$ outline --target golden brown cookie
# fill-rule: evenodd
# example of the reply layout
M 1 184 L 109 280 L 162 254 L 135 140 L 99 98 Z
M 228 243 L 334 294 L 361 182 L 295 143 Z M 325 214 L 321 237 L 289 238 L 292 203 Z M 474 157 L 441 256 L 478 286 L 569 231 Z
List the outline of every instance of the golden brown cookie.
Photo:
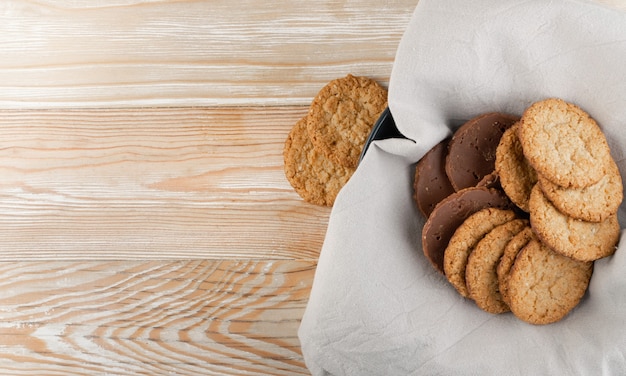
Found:
M 516 234 L 507 244 L 504 250 L 502 257 L 499 262 L 497 268 L 497 275 L 500 294 L 502 295 L 502 299 L 507 305 L 510 304 L 508 293 L 508 281 L 510 277 L 510 271 L 518 254 L 524 246 L 526 246 L 530 240 L 534 238 L 534 235 L 530 226 L 526 226 L 523 230 Z
M 585 112 L 577 106 L 559 99 L 553 98 L 534 103 L 525 111 L 522 117 L 518 134 L 526 157 L 530 163 L 540 175 L 561 186 L 582 188 L 597 182 L 602 178 L 606 166 L 610 163 L 611 157 L 609 147 L 602 131 L 595 121 Z
M 349 75 L 343 78 L 335 79 L 322 88 L 312 102 L 310 107 L 307 124 L 309 134 L 314 145 L 328 158 L 337 164 L 351 168 L 356 168 L 361 151 L 374 124 L 387 105 L 387 90 L 382 87 L 375 81 L 366 77 L 360 77 Z
M 487 312 L 496 314 L 510 311 L 509 307 L 503 300 L 499 288 L 499 283 L 497 273 L 497 267 L 506 246 L 513 237 L 527 226 L 528 222 L 522 219 L 515 219 L 492 229 L 482 240 L 480 240 L 468 257 L 466 269 L 466 280 L 469 297 L 473 299 L 480 308 Z
M 537 182 L 537 174 L 533 167 L 527 161 L 523 153 L 522 146 L 517 135 L 519 122 L 505 131 L 496 150 L 495 168 L 500 178 L 500 184 L 513 203 L 523 210 L 529 212 L 528 203 L 531 189 Z
M 452 236 L 444 253 L 444 259 L 443 264 L 445 276 L 461 295 L 465 297 L 469 296 L 465 277 L 467 261 L 470 254 L 476 245 L 487 234 L 497 226 L 509 222 L 515 218 L 515 213 L 511 210 L 507 210 L 495 208 L 485 208 L 473 214 L 464 221 L 456 230 Z
M 567 188 L 559 186 L 541 176 L 539 179 L 540 185 L 543 192 L 559 211 L 574 218 L 594 222 L 600 222 L 617 213 L 619 206 L 623 199 L 623 188 L 622 179 L 618 168 L 615 162 L 611 160 L 604 176 L 596 183 L 584 188 Z
M 593 263 L 577 261 L 554 252 L 548 247 L 536 240 L 531 240 L 519 253 L 511 270 L 508 284 L 509 306 L 514 315 L 526 322 L 539 325 L 552 323 L 558 321 L 568 314 L 580 301 L 587 289 L 593 271 Z
M 305 201 L 319 205 L 332 206 L 338 193 L 353 174 L 354 169 L 338 165 L 326 158 L 324 154 L 314 148 L 307 131 L 307 118 L 305 117 L 295 124 L 286 139 L 283 151 L 284 169 L 286 177 L 294 189 Z
M 559 212 L 545 196 L 538 184 L 532 189 L 530 200 L 530 224 L 540 240 L 560 254 L 582 261 L 591 261 L 614 254 L 620 234 L 620 227 L 616 215 L 610 216 L 602 222 L 590 222 L 578 220 Z

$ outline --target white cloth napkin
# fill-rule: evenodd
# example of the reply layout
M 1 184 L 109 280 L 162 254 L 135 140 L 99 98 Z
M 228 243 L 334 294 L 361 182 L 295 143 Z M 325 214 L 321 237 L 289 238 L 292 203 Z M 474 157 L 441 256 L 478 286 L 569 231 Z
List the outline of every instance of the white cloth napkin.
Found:
M 390 81 L 389 106 L 399 128 L 410 140 L 383 140 L 373 144 L 358 169 L 337 199 L 331 215 L 310 298 L 298 333 L 307 366 L 314 375 L 626 375 L 626 246 L 623 242 L 614 256 L 597 261 L 588 293 L 574 310 L 559 323 L 536 327 L 516 319 L 512 314 L 493 315 L 481 311 L 471 301 L 462 298 L 424 258 L 421 248 L 421 228 L 424 222 L 412 201 L 412 182 L 415 162 L 463 121 L 483 112 L 500 111 L 519 114 L 533 101 L 555 96 L 578 104 L 600 122 L 622 174 L 626 177 L 626 134 L 621 126 L 626 123 L 626 14 L 593 3 L 569 0 L 553 1 L 421 0 L 401 41 Z M 626 225 L 626 203 L 619 209 L 620 224 Z

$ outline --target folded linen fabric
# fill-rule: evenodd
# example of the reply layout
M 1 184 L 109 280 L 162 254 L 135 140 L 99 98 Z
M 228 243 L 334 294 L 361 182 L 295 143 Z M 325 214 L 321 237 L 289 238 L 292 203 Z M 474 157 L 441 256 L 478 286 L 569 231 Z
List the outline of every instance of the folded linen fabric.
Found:
M 560 322 L 539 327 L 522 322 L 510 314 L 493 315 L 481 311 L 472 302 L 459 296 L 442 275 L 435 271 L 421 253 L 422 218 L 412 201 L 412 181 L 415 162 L 462 122 L 483 112 L 500 111 L 519 115 L 532 102 L 549 97 L 559 97 L 579 105 L 596 119 L 605 133 L 622 175 L 626 177 L 626 135 L 623 131 L 626 116 L 626 14 L 591 2 L 570 0 L 487 1 L 420 0 L 399 46 L 389 86 L 389 107 L 399 130 L 408 138 L 375 141 L 349 183 L 341 191 L 332 210 L 309 301 L 298 333 L 307 365 L 314 375 L 442 375 L 587 374 L 626 375 L 626 246 L 622 241 L 615 255 L 596 262 L 589 290 L 579 305 Z M 626 205 L 622 205 L 618 214 L 622 228 L 626 223 Z

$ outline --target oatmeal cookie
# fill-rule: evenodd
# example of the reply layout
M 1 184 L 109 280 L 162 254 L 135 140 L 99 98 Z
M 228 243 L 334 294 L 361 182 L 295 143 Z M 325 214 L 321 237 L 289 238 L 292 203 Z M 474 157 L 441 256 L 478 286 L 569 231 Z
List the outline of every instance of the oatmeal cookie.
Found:
M 527 226 L 512 238 L 507 244 L 504 250 L 502 257 L 499 262 L 496 270 L 497 274 L 500 294 L 502 295 L 502 299 L 507 305 L 511 303 L 508 296 L 508 281 L 510 277 L 510 271 L 518 254 L 524 246 L 526 246 L 534 237 L 532 230 L 530 226 Z
M 538 184 L 532 189 L 530 200 L 530 224 L 540 240 L 560 254 L 581 261 L 593 261 L 613 254 L 616 250 L 616 245 L 619 239 L 620 231 L 617 215 L 613 215 L 601 222 L 588 222 L 573 218 L 558 211 L 550 201 L 546 198 Z
M 319 205 L 332 206 L 339 191 L 346 183 L 353 173 L 355 169 L 339 165 L 329 159 L 321 152 L 314 148 L 307 131 L 307 117 L 304 117 L 294 125 L 285 142 L 283 152 L 285 176 L 295 190 L 305 201 Z
M 543 192 L 559 211 L 572 217 L 580 220 L 593 222 L 600 222 L 617 213 L 619 207 L 623 199 L 623 185 L 621 176 L 618 168 L 615 162 L 611 159 L 605 174 L 598 182 L 584 188 L 566 188 L 555 184 L 543 177 L 539 178 L 540 185 Z
M 462 296 L 467 297 L 469 296 L 466 283 L 466 267 L 469 255 L 473 251 L 475 246 L 492 230 L 499 225 L 509 222 L 515 218 L 515 213 L 511 210 L 506 210 L 494 208 L 485 208 L 473 214 L 464 221 L 455 231 L 444 253 L 444 273 L 449 282 L 453 285 Z
M 480 241 L 469 255 L 466 270 L 466 279 L 469 295 L 476 303 L 478 307 L 487 312 L 496 314 L 501 313 L 508 312 L 509 308 L 507 304 L 502 298 L 499 287 L 499 283 L 497 273 L 497 266 L 504 252 L 506 246 L 510 240 L 527 226 L 527 221 L 522 219 L 515 219 L 506 223 L 499 225 L 492 230 Z
M 528 162 L 524 156 L 521 144 L 517 135 L 519 124 L 518 122 L 513 126 L 505 131 L 496 150 L 495 168 L 500 178 L 500 183 L 502 188 L 512 201 L 520 208 L 526 212 L 529 212 L 528 203 L 531 189 L 536 183 L 538 179 L 536 171 Z
M 374 124 L 387 105 L 387 90 L 370 78 L 349 75 L 345 77 L 333 80 L 323 87 L 311 103 L 307 123 L 308 133 L 315 147 L 336 164 L 349 168 L 356 168 L 361 152 Z
M 444 254 L 451 238 L 458 227 L 471 215 L 485 208 L 492 207 L 503 209 L 509 209 L 513 206 L 510 201 L 502 191 L 480 187 L 470 187 L 454 193 L 446 198 L 437 205 L 429 217 L 424 226 L 422 232 L 422 245 L 423 251 L 426 257 L 439 272 L 444 273 Z
M 518 133 L 525 155 L 529 162 L 540 175 L 560 186 L 582 188 L 594 184 L 600 180 L 612 158 L 606 138 L 597 123 L 585 112 L 580 107 L 557 98 L 551 98 L 531 104 L 523 114 Z
M 593 262 L 581 262 L 559 254 L 537 240 L 531 240 L 519 253 L 511 270 L 508 284 L 509 306 L 515 316 L 526 322 L 539 325 L 552 323 L 560 320 L 568 314 L 579 302 L 586 292 L 593 270 Z

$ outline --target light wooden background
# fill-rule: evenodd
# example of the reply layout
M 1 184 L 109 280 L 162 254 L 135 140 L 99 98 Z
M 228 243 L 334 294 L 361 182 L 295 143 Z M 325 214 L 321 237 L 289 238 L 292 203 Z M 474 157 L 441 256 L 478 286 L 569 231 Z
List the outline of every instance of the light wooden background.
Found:
M 307 374 L 296 333 L 309 293 L 330 210 L 302 202 L 283 177 L 282 146 L 290 127 L 306 113 L 308 102 L 326 82 L 349 73 L 370 76 L 386 86 L 398 42 L 418 0 L 305 1 L 213 0 L 3 0 L 0 11 L 0 375 L 107 375 Z M 602 1 L 626 10 L 624 0 Z

